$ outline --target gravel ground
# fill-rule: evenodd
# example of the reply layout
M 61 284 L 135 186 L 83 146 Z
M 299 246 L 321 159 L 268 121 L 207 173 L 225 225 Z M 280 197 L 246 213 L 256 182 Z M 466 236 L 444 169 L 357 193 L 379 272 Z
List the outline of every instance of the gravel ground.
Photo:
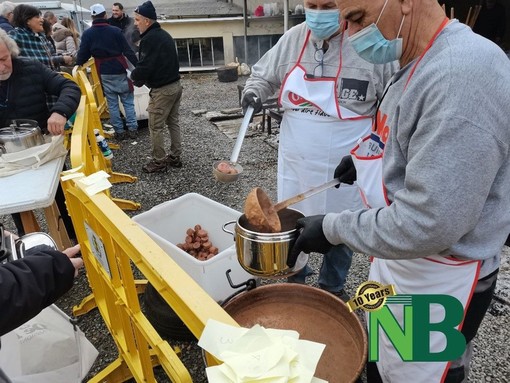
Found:
M 113 167 L 115 171 L 127 173 L 139 177 L 135 184 L 115 184 L 111 193 L 116 197 L 130 199 L 141 203 L 142 209 L 136 212 L 125 212 L 131 217 L 166 201 L 191 192 L 196 192 L 237 210 L 242 210 L 245 197 L 254 186 L 262 187 L 272 199 L 276 200 L 276 174 L 277 152 L 274 147 L 275 137 L 254 128 L 250 129 L 250 136 L 245 139 L 239 160 L 245 171 L 237 182 L 229 184 L 218 183 L 213 179 L 211 168 L 214 161 L 229 158 L 234 141 L 223 134 L 203 116 L 195 115 L 191 112 L 201 109 L 215 111 L 238 107 L 238 93 L 236 85 L 244 83 L 245 79 L 241 77 L 237 82 L 220 83 L 215 74 L 184 74 L 182 81 L 184 90 L 181 108 L 181 125 L 183 136 L 183 169 L 172 168 L 166 173 L 146 174 L 141 171 L 141 166 L 149 160 L 150 144 L 148 129 L 141 129 L 136 143 L 128 141 L 122 142 L 120 150 L 114 151 Z M 507 341 L 510 318 L 510 295 L 507 288 L 510 284 L 510 249 L 505 247 L 496 297 L 493 301 L 476 340 L 475 354 L 469 382 L 510 382 L 510 347 Z M 89 378 L 104 368 L 117 357 L 116 347 L 96 309 L 79 318 L 81 328 L 99 351 L 99 356 L 91 371 Z M 172 345 L 180 347 L 182 351 L 181 358 L 191 374 L 195 383 L 206 382 L 200 348 L 194 343 L 169 341 Z M 59 300 L 58 305 L 67 313 L 90 292 L 84 273 L 76 280 L 76 286 L 69 293 Z M 359 284 L 368 278 L 367 256 L 358 254 L 354 259 L 346 289 L 352 295 Z M 311 254 L 310 263 L 315 270 L 319 268 L 321 259 L 319 255 Z M 163 371 L 157 371 L 157 382 L 170 382 Z M 317 275 L 309 278 L 309 284 L 317 286 Z M 10 216 L 0 217 L 10 227 Z

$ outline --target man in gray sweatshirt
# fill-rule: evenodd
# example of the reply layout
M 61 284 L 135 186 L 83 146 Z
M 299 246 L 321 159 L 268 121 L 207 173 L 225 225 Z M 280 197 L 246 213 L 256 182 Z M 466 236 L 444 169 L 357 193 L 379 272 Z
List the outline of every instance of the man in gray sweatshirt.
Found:
M 343 243 L 356 251 L 373 256 L 369 279 L 385 285 L 393 284 L 398 295 L 433 294 L 454 296 L 464 307 L 462 331 L 467 343 L 466 351 L 458 360 L 431 363 L 403 362 L 388 338 L 379 333 L 379 358 L 377 365 L 369 363 L 368 376 L 392 382 L 436 382 L 443 381 L 460 382 L 467 378 L 472 342 L 490 302 L 496 282 L 502 247 L 510 230 L 510 66 L 510 62 L 500 48 L 456 20 L 449 20 L 436 0 L 395 1 L 381 0 L 337 0 L 341 15 L 349 22 L 350 42 L 359 55 L 368 61 L 381 63 L 398 58 L 402 68 L 394 76 L 378 110 L 372 133 L 351 152 L 366 209 L 306 217 L 298 222 L 301 234 L 291 252 L 289 264 L 302 251 L 323 253 L 332 246 Z M 442 322 L 443 309 L 430 306 L 430 322 Z M 431 332 L 431 352 L 439 352 L 444 343 Z M 399 304 L 389 304 L 390 309 L 397 319 L 403 319 L 401 308 L 393 309 Z

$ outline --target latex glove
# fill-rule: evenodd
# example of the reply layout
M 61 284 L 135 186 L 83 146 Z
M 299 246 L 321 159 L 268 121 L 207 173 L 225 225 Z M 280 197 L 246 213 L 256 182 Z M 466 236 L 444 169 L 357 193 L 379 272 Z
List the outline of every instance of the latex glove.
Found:
M 248 106 L 252 106 L 254 109 L 254 114 L 259 113 L 262 109 L 262 102 L 260 98 L 252 92 L 248 92 L 246 93 L 245 93 L 242 99 L 241 105 L 242 105 L 243 114 L 245 114 L 248 107 Z
M 323 231 L 322 226 L 325 215 L 316 215 L 298 219 L 296 223 L 296 229 L 300 232 L 292 248 L 290 249 L 287 261 L 287 264 L 290 268 L 294 266 L 300 252 L 311 253 L 309 252 L 327 253 L 333 246 L 326 238 Z
M 343 157 L 341 161 L 334 171 L 334 178 L 338 179 L 343 183 L 347 184 L 352 185 L 355 180 L 356 182 L 357 176 L 356 169 L 352 159 L 351 154 Z M 337 185 L 335 187 L 337 188 L 341 185 Z

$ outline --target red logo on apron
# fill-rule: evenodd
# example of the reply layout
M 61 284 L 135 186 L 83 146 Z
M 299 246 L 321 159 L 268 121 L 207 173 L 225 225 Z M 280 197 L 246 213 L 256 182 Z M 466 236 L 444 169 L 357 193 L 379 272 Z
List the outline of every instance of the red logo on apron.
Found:
M 300 105 L 304 103 L 307 103 L 308 101 L 302 97 L 292 92 L 289 92 L 288 94 L 288 98 L 291 103 L 295 105 Z

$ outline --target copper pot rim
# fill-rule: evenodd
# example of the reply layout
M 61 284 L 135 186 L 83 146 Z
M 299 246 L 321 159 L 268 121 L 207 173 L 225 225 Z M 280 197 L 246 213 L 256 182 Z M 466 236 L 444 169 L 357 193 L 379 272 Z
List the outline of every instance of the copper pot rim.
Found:
M 363 371 L 367 357 L 368 342 L 366 332 L 360 320 L 355 313 L 351 313 L 344 302 L 326 291 L 307 285 L 284 283 L 272 283 L 238 294 L 222 305 L 225 310 L 240 326 L 250 327 L 257 323 L 265 327 L 276 328 L 285 328 L 277 324 L 285 323 L 284 316 L 289 313 L 284 309 L 282 304 L 298 306 L 300 312 L 305 312 L 309 316 L 298 320 L 300 326 L 316 326 L 318 314 L 332 319 L 321 325 L 332 327 L 323 333 L 331 334 L 341 330 L 351 337 L 351 342 L 356 345 L 355 349 L 348 352 L 356 361 L 356 366 L 352 366 L 351 372 L 353 376 L 352 381 L 356 380 Z M 338 373 L 339 365 L 322 359 L 337 353 L 330 348 L 335 346 L 329 345 L 324 352 L 316 372 L 320 375 L 322 373 L 331 377 Z M 244 322 L 247 316 L 258 312 L 262 313 L 258 318 Z M 319 341 L 305 334 L 299 338 L 314 341 Z M 307 333 L 296 328 L 289 328 L 300 332 Z M 319 371 L 320 367 L 328 371 Z

